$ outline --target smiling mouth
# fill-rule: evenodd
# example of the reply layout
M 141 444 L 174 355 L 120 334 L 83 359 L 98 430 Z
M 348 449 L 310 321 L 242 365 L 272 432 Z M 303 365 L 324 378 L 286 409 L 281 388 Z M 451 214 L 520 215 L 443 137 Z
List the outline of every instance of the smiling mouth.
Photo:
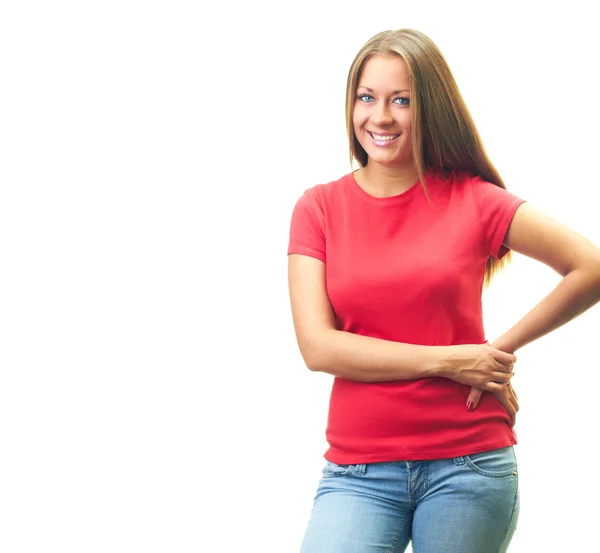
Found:
M 390 141 L 395 139 L 399 137 L 401 135 L 399 134 L 380 134 L 374 133 L 370 131 L 367 131 L 375 141 Z

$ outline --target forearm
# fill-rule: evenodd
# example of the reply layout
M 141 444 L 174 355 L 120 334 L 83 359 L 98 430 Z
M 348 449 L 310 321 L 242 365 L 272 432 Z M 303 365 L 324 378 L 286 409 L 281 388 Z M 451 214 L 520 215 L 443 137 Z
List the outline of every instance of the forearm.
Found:
M 365 382 L 379 382 L 415 379 L 442 375 L 447 348 L 440 346 L 424 346 L 384 340 L 332 329 L 323 333 L 311 346 L 311 355 L 306 361 L 311 370 L 323 372 L 346 379 Z
M 516 324 L 491 344 L 496 348 L 514 354 L 518 349 L 560 327 L 584 312 L 600 301 L 600 275 L 596 272 L 576 269 L 567 274 L 559 283 L 556 288 Z

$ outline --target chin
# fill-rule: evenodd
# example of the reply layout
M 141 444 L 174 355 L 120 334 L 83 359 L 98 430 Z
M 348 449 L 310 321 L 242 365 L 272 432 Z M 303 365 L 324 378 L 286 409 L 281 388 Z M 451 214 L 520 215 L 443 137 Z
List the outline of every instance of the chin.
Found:
M 367 151 L 368 159 L 379 164 L 383 166 L 390 167 L 399 167 L 406 164 L 410 160 L 410 156 L 406 156 L 401 154 L 391 155 L 382 155 L 378 152 L 372 155 Z

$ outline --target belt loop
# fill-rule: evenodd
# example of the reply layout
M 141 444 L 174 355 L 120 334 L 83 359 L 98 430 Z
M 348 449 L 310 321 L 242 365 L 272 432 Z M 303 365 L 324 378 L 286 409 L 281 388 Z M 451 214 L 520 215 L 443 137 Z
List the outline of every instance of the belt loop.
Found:
M 366 469 L 367 465 L 365 464 L 356 464 L 353 473 L 358 476 L 364 476 L 366 472 Z

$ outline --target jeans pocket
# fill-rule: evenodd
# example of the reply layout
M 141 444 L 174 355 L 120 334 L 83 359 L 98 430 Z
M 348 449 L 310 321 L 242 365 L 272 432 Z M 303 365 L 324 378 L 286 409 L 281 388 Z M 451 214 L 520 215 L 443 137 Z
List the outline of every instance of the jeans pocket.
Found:
M 348 474 L 352 472 L 356 465 L 343 465 L 337 464 L 327 460 L 324 468 L 323 469 L 323 477 L 328 477 L 343 476 Z
M 491 477 L 498 477 L 517 476 L 518 468 L 513 446 L 509 446 L 504 448 L 464 456 L 465 463 L 473 471 L 481 475 Z

